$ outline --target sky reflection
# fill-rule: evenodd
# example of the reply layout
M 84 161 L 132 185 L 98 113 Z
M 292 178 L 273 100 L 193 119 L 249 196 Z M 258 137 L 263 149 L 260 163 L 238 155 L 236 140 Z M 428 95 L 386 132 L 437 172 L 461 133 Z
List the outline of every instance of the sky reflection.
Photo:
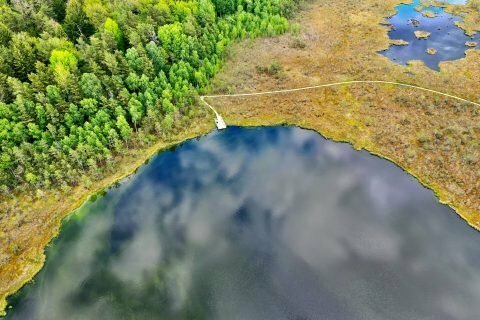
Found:
M 480 42 L 480 34 L 470 37 L 465 34 L 464 31 L 456 26 L 454 22 L 462 20 L 461 18 L 444 12 L 443 8 L 437 7 L 424 7 L 424 11 L 432 11 L 438 15 L 434 18 L 429 18 L 422 15 L 424 14 L 414 9 L 421 4 L 421 0 L 414 0 L 413 4 L 400 4 L 397 8 L 397 14 L 387 20 L 392 24 L 393 29 L 389 33 L 389 38 L 397 40 L 404 40 L 410 43 L 405 46 L 398 46 L 392 45 L 388 50 L 381 52 L 385 56 L 394 61 L 401 64 L 406 64 L 412 60 L 422 60 L 429 68 L 439 71 L 439 62 L 446 61 L 457 60 L 465 57 L 465 51 L 472 48 L 466 47 L 466 42 L 471 41 Z M 426 40 L 418 40 L 413 32 L 419 30 L 426 31 L 431 33 L 430 37 Z M 437 53 L 433 55 L 426 53 L 429 48 L 437 49 Z M 462 0 L 456 1 L 452 0 L 444 1 L 445 2 L 456 4 L 464 4 Z M 419 21 L 419 26 L 415 27 L 411 22 L 411 18 Z
M 355 151 L 348 145 L 327 141 L 314 132 L 284 127 L 245 129 L 232 127 L 223 132 L 215 132 L 197 141 L 187 142 L 176 150 L 158 155 L 137 174 L 96 202 L 87 204 L 65 224 L 61 235 L 49 250 L 47 264 L 33 284 L 24 289 L 13 302 L 15 307 L 9 314 L 10 319 L 188 319 L 268 320 L 291 319 L 442 319 L 471 320 L 480 314 L 480 236 L 457 217 L 451 209 L 438 203 L 433 194 L 393 164 L 364 152 Z

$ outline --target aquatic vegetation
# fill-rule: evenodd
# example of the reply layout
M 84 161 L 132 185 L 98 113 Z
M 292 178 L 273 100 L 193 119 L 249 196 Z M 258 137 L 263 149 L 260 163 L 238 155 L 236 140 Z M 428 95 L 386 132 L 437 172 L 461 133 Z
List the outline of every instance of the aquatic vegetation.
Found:
M 391 45 L 400 46 L 405 46 L 409 44 L 409 42 L 402 39 L 391 39 L 390 42 Z
M 427 39 L 429 38 L 431 34 L 430 32 L 418 30 L 419 31 L 415 31 L 414 33 L 417 39 Z
M 426 10 L 424 11 L 422 11 L 422 15 L 429 18 L 434 18 L 438 15 L 435 12 Z
M 462 17 L 462 21 L 457 21 L 456 24 L 458 27 L 463 29 L 468 36 L 475 36 L 480 30 L 480 0 L 466 0 L 466 4 L 464 5 L 444 4 L 446 12 L 457 15 Z
M 467 36 L 464 31 L 456 25 L 463 20 L 463 16 L 452 13 L 446 8 L 451 5 L 446 2 L 426 1 L 415 0 L 409 4 L 401 4 L 396 7 L 397 13 L 386 20 L 391 24 L 389 35 L 392 40 L 403 40 L 410 43 L 401 47 L 392 45 L 391 47 L 381 53 L 393 61 L 402 64 L 406 64 L 413 60 L 422 60 L 427 66 L 438 71 L 439 65 L 442 61 L 449 61 L 464 58 L 465 54 L 465 42 L 470 41 L 476 41 L 476 37 Z M 434 55 L 427 53 L 429 48 L 435 49 L 438 52 Z M 460 8 L 465 7 L 459 4 L 452 5 Z

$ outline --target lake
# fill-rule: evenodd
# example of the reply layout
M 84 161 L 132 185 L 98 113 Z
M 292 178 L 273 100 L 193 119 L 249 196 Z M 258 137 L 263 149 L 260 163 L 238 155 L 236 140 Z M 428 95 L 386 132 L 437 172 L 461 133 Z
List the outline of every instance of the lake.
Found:
M 461 17 L 446 13 L 443 8 L 435 6 L 427 7 L 421 5 L 421 0 L 414 0 L 412 4 L 400 4 L 397 8 L 397 14 L 387 20 L 392 24 L 392 29 L 389 33 L 389 37 L 394 40 L 405 40 L 409 44 L 403 46 L 393 45 L 388 49 L 380 53 L 397 63 L 406 64 L 412 60 L 422 60 L 429 68 L 439 71 L 439 62 L 446 61 L 457 60 L 465 57 L 466 50 L 474 48 L 467 47 L 465 43 L 470 41 L 477 42 L 480 46 L 480 32 L 472 37 L 466 35 L 464 31 L 456 26 L 454 22 L 461 21 Z M 413 32 L 422 30 L 431 33 L 428 39 L 418 40 Z M 426 10 L 435 13 L 436 17 L 432 18 L 422 15 Z M 445 2 L 455 4 L 463 4 L 466 0 L 450 0 Z M 433 55 L 427 53 L 428 48 L 434 48 L 437 52 Z M 412 19 L 417 20 L 419 25 L 415 26 L 411 21 Z M 422 8 L 421 12 L 415 9 L 420 6 Z
M 329 141 L 314 132 L 292 127 L 245 128 L 231 127 L 221 132 L 217 131 L 156 156 L 133 175 L 92 202 L 88 202 L 66 220 L 59 236 L 48 249 L 46 265 L 33 281 L 13 297 L 7 319 L 224 319 L 228 320 L 385 319 L 472 320 L 480 314 L 480 234 L 471 228 L 448 207 L 439 203 L 433 193 L 395 165 L 363 151 L 356 151 L 350 145 Z

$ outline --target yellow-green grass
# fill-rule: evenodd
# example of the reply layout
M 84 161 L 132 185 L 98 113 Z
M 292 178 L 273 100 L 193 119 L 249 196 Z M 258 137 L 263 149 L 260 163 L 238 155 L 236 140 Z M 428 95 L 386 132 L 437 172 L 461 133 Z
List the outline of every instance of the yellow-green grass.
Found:
M 246 126 L 289 124 L 312 129 L 332 139 L 347 142 L 394 162 L 415 176 L 426 186 L 434 190 L 441 201 L 453 207 L 473 227 L 480 228 L 480 112 L 476 106 L 468 106 L 453 99 L 411 89 L 387 85 L 359 84 L 346 87 L 321 89 L 298 93 L 256 97 L 209 99 L 210 103 L 218 109 L 228 123 Z M 233 48 L 228 62 L 215 80 L 214 91 L 220 93 L 265 91 L 352 80 L 382 80 L 409 83 L 463 97 L 480 103 L 480 51 L 469 50 L 465 59 L 441 63 L 441 72 L 435 72 L 417 60 L 406 66 L 397 65 L 378 53 L 390 46 L 385 17 L 393 15 L 400 0 L 315 0 L 306 6 L 295 19 L 301 27 L 300 34 L 246 41 Z M 38 272 L 45 261 L 44 248 L 58 232 L 62 219 L 85 201 L 88 196 L 130 174 L 158 150 L 210 131 L 213 126 L 212 118 L 204 116 L 167 141 L 161 139 L 154 145 L 146 147 L 139 146 L 117 161 L 118 171 L 88 187 L 82 186 L 65 193 L 57 191 L 47 192 L 42 199 L 34 199 L 26 195 L 20 195 L 18 203 L 2 202 L 0 261 L 0 311 L 5 307 L 5 297 L 15 292 Z M 300 38 L 303 45 L 290 45 Z M 277 72 L 262 72 L 271 69 Z
M 428 39 L 430 37 L 431 33 L 426 31 L 424 31 L 418 30 L 414 32 L 415 35 L 417 39 Z
M 329 138 L 350 143 L 394 162 L 418 178 L 421 183 L 434 190 L 440 200 L 454 208 L 469 224 L 478 229 L 480 225 L 480 111 L 478 106 L 465 104 L 452 99 L 397 86 L 359 84 L 343 88 L 325 88 L 309 91 L 265 96 L 209 99 L 210 103 L 220 111 L 228 123 L 240 125 L 260 125 L 291 124 L 315 130 Z M 296 18 L 303 29 L 299 36 L 306 40 L 306 51 L 286 46 L 292 38 L 288 35 L 275 39 L 264 39 L 243 43 L 233 50 L 232 60 L 217 78 L 215 93 L 248 92 L 277 90 L 352 80 L 381 80 L 408 83 L 456 95 L 480 103 L 480 51 L 469 50 L 465 59 L 440 63 L 440 73 L 429 69 L 421 61 L 412 61 L 406 66 L 397 65 L 378 53 L 390 45 L 387 26 L 382 25 L 386 17 L 393 14 L 398 1 L 361 1 L 340 0 L 335 2 L 315 1 Z M 273 61 L 281 67 L 281 76 L 269 75 L 257 71 L 268 67 Z
M 457 26 L 465 30 L 466 34 L 471 36 L 475 34 L 480 31 L 480 0 L 468 0 L 465 5 L 458 5 L 443 3 L 442 6 L 444 6 L 446 12 L 462 17 L 462 20 L 455 22 Z

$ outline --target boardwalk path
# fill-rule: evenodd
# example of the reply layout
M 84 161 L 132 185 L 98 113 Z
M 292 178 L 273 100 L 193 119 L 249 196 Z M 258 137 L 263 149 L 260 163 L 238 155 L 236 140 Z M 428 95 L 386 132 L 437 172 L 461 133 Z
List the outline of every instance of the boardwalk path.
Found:
M 357 81 L 349 81 L 332 83 L 291 89 L 276 90 L 272 91 L 248 93 L 231 94 L 211 95 L 201 96 L 200 98 L 216 115 L 216 120 L 217 128 L 222 129 L 226 129 L 226 124 L 220 114 L 216 110 L 216 109 L 206 102 L 205 99 L 228 97 L 241 97 L 256 96 L 289 93 L 299 91 L 314 90 L 314 89 L 330 87 L 341 86 L 356 84 L 385 84 L 416 89 L 422 91 L 433 93 L 447 97 L 470 104 L 480 107 L 480 103 L 475 102 L 453 95 L 435 90 L 430 89 L 419 86 L 396 82 L 375 80 L 359 80 Z

